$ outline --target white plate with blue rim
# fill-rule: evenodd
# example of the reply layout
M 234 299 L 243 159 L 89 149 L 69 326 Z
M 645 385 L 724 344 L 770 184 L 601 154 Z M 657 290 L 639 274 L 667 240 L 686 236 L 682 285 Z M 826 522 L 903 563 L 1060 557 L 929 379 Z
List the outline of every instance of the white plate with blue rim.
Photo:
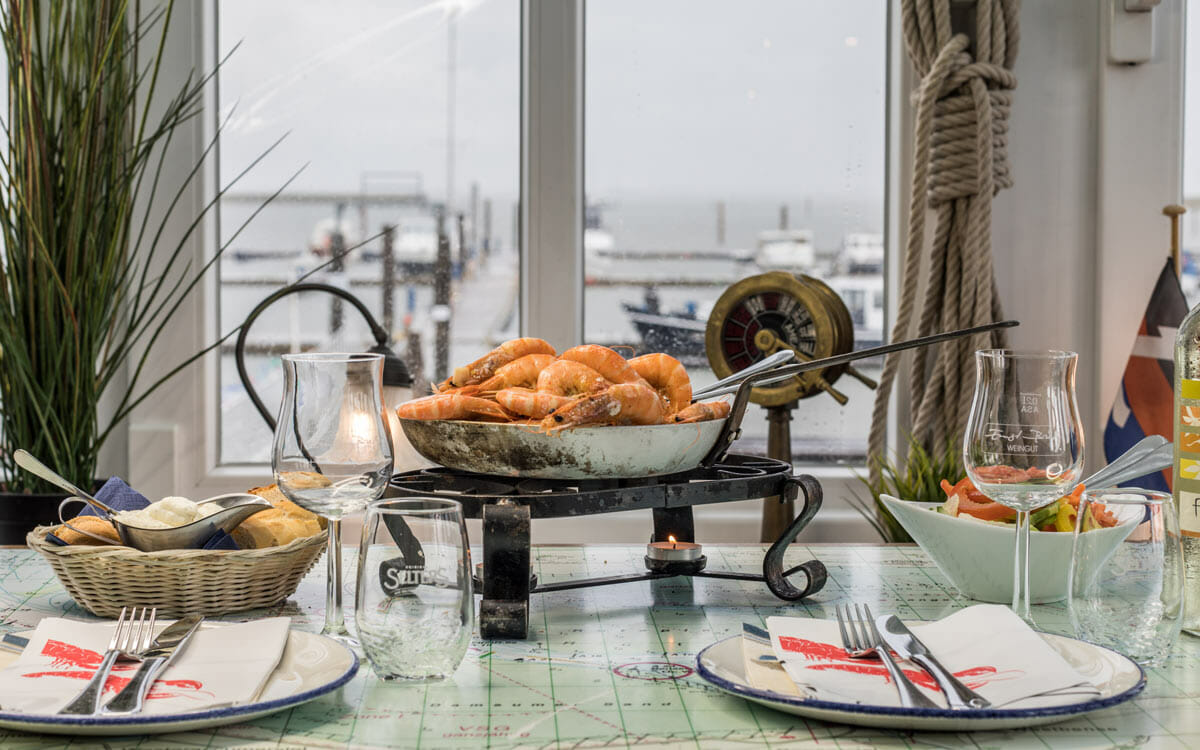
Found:
M 34 733 L 100 736 L 138 735 L 192 731 L 248 721 L 301 705 L 336 690 L 353 678 L 358 668 L 358 660 L 355 654 L 338 641 L 313 633 L 291 630 L 279 664 L 268 680 L 257 700 L 244 704 L 171 714 L 109 716 L 74 716 L 31 714 L 6 711 L 0 708 L 0 728 Z M 5 635 L 0 650 L 0 669 L 15 660 L 26 642 L 25 634 Z
M 697 674 L 718 689 L 779 711 L 821 721 L 879 728 L 931 731 L 976 731 L 1026 727 L 1053 723 L 1114 706 L 1134 698 L 1145 688 L 1145 674 L 1139 665 L 1117 652 L 1072 638 L 1043 633 L 1042 637 L 1077 670 L 1100 686 L 1101 693 L 1071 704 L 1040 708 L 994 708 L 973 710 L 915 709 L 853 703 L 841 700 L 806 697 L 752 687 L 746 676 L 746 663 L 742 634 L 709 645 L 697 655 Z M 764 646 L 764 653 L 770 653 L 770 646 Z

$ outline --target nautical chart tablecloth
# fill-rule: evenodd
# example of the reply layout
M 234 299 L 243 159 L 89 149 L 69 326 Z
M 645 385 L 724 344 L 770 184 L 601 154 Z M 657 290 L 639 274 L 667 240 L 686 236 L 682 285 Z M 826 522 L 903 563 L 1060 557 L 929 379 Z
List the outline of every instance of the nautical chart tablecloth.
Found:
M 826 589 L 802 605 L 787 605 L 774 598 L 763 584 L 713 579 L 674 579 L 534 595 L 528 641 L 474 641 L 454 678 L 430 684 L 382 683 L 365 664 L 356 679 L 336 694 L 263 719 L 204 732 L 134 738 L 71 739 L 0 732 L 0 747 L 9 748 L 78 747 L 219 748 L 512 748 L 672 747 L 955 748 L 1200 748 L 1200 640 L 1185 635 L 1166 667 L 1150 672 L 1148 688 L 1136 701 L 1086 717 L 1034 730 L 967 734 L 885 732 L 801 720 L 722 694 L 692 673 L 695 653 L 716 640 L 739 633 L 743 620 L 761 625 L 769 614 L 832 616 L 832 604 L 852 599 L 912 619 L 938 618 L 966 604 L 919 549 L 909 546 L 814 545 L 794 548 L 788 555 L 789 564 L 817 556 L 830 569 Z M 46 615 L 91 616 L 72 602 L 44 562 L 30 550 L 0 549 L 2 632 L 29 630 Z M 540 582 L 634 572 L 642 569 L 643 546 L 536 547 L 534 560 Z M 279 607 L 236 617 L 287 614 L 298 628 L 320 628 L 324 588 L 322 563 L 302 584 L 296 596 Z M 761 569 L 761 546 L 705 546 L 710 568 L 753 572 Z M 1061 606 L 1036 606 L 1038 623 L 1047 630 L 1063 630 L 1066 614 Z M 352 553 L 347 551 L 347 571 L 353 572 Z

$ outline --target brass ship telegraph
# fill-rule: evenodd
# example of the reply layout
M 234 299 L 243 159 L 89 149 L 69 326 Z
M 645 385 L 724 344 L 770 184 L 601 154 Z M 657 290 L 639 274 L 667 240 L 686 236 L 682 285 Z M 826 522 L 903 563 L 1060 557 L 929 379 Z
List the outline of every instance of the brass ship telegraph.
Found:
M 710 366 L 718 378 L 725 378 L 783 349 L 791 349 L 800 362 L 852 352 L 854 344 L 854 331 L 850 313 L 842 299 L 827 284 L 813 277 L 774 271 L 742 279 L 728 288 L 715 303 L 706 326 L 706 350 Z M 849 398 L 833 386 L 844 373 L 875 389 L 877 383 L 847 363 L 798 374 L 783 383 L 754 387 L 749 400 L 767 408 L 768 428 L 767 456 L 791 463 L 790 416 L 800 400 L 825 392 L 844 406 Z M 773 497 L 765 500 L 761 540 L 776 540 L 794 516 L 793 501 Z

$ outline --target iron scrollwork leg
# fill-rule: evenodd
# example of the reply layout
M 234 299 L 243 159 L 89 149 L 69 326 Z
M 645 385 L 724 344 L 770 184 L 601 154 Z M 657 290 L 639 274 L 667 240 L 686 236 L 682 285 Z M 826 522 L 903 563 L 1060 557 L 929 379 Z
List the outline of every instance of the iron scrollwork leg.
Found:
M 803 507 L 782 534 L 767 551 L 763 564 L 763 575 L 769 589 L 778 598 L 788 601 L 797 601 L 820 591 L 827 581 L 827 570 L 819 560 L 809 560 L 787 571 L 783 569 L 784 556 L 788 547 L 813 518 L 821 506 L 823 495 L 821 486 L 816 479 L 808 475 L 799 475 L 789 479 L 785 493 L 795 499 L 799 493 L 803 495 Z M 797 588 L 786 578 L 796 572 L 804 572 L 807 582 L 802 590 Z
M 480 606 L 480 636 L 485 639 L 523 639 L 527 637 L 530 590 L 530 511 L 528 506 L 504 501 L 484 506 L 482 511 L 483 533 L 483 550 L 482 599 Z

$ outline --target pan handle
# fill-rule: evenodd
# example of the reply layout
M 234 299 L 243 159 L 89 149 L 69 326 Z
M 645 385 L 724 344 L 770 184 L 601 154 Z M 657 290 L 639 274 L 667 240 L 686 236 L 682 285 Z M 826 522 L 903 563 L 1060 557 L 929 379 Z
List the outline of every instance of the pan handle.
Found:
M 703 467 L 710 467 L 720 461 L 731 445 L 741 435 L 741 424 L 752 388 L 761 382 L 849 363 L 857 360 L 930 345 L 961 337 L 970 336 L 1020 325 L 1018 320 L 1006 320 L 908 340 L 780 367 L 752 375 L 744 380 L 738 390 L 725 424 L 714 446 L 701 462 Z

